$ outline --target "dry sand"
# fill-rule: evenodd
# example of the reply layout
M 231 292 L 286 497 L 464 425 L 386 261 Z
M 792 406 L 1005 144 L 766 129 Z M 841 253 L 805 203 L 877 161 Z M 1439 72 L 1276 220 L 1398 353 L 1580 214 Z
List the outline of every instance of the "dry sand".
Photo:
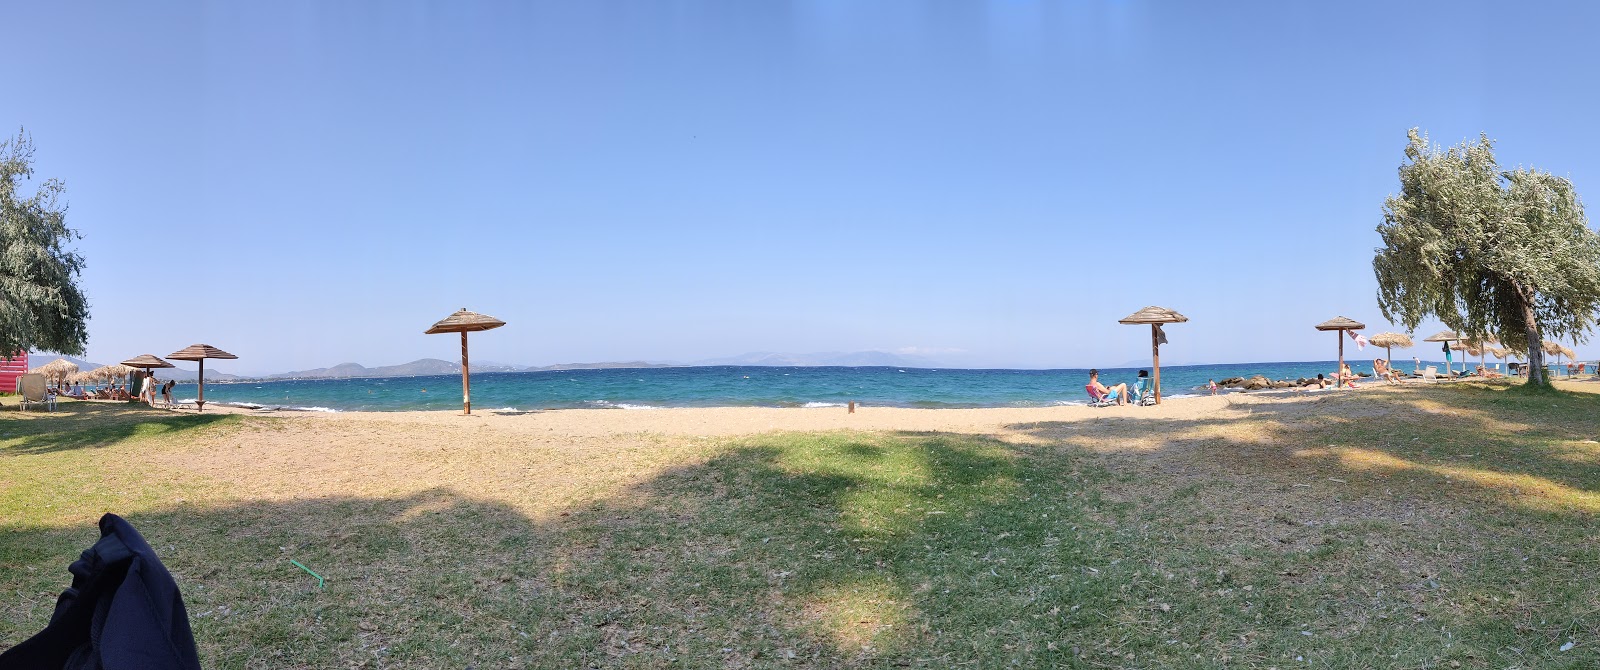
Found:
M 1379 390 L 1378 385 L 1359 389 L 1339 391 L 1281 391 L 1165 399 L 1162 405 L 1149 407 L 1121 406 L 1098 408 L 1078 405 L 1026 408 L 927 409 L 859 406 L 854 414 L 841 407 L 805 408 L 734 407 L 638 409 L 571 409 L 532 411 L 475 410 L 469 417 L 456 411 L 334 412 L 257 411 L 238 408 L 208 406 L 206 412 L 265 415 L 340 425 L 359 423 L 383 424 L 397 428 L 475 428 L 529 436 L 602 437 L 645 434 L 672 436 L 724 437 L 772 432 L 856 430 L 871 431 L 937 431 L 992 434 L 1006 431 L 1008 426 L 1042 422 L 1066 422 L 1119 417 L 1180 421 L 1205 417 L 1232 407 L 1303 400 L 1309 397 Z

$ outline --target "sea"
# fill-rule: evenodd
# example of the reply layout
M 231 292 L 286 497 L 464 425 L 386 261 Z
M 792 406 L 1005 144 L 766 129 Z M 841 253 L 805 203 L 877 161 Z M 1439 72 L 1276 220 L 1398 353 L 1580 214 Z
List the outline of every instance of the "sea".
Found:
M 904 367 L 795 367 L 705 366 L 476 373 L 471 376 L 471 394 L 474 410 L 527 411 L 550 409 L 644 410 L 679 407 L 835 407 L 854 401 L 860 405 L 923 408 L 1033 407 L 1085 404 L 1088 369 L 937 369 Z M 445 410 L 460 409 L 462 402 L 460 375 L 410 377 L 207 382 L 205 392 L 207 402 L 245 407 L 327 412 Z M 1332 373 L 1338 365 L 1333 361 L 1164 366 L 1161 371 L 1164 398 L 1207 394 L 1208 381 L 1261 374 L 1273 379 L 1294 379 Z M 1139 368 L 1102 368 L 1102 383 L 1134 385 Z M 193 383 L 176 386 L 174 396 L 192 402 L 196 389 Z M 1349 361 L 1356 372 L 1371 372 L 1371 361 Z M 1396 366 L 1409 372 L 1410 360 Z

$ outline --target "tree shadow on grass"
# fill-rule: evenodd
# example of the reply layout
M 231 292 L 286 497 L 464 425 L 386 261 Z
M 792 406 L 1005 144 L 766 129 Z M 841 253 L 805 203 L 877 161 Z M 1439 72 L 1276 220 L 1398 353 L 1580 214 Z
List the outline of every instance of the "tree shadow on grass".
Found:
M 0 456 L 16 456 L 112 446 L 132 437 L 149 436 L 178 431 L 189 431 L 209 426 L 237 423 L 241 417 L 229 414 L 180 414 L 135 403 L 119 403 L 61 402 L 55 412 L 8 414 L 0 416 Z
M 439 488 L 399 497 L 250 502 L 218 507 L 183 505 L 130 514 L 184 586 L 206 667 L 953 667 L 1286 667 L 1299 655 L 1332 667 L 1521 665 L 1597 659 L 1587 646 L 1558 653 L 1561 637 L 1594 628 L 1594 585 L 1576 581 L 1596 552 L 1584 549 L 1580 520 L 1533 529 L 1562 531 L 1544 545 L 1533 544 L 1514 522 L 1473 527 L 1482 536 L 1453 540 L 1456 526 L 1302 522 L 1321 508 L 1346 504 L 1348 493 L 1298 497 L 1289 481 L 1264 511 L 1245 495 L 1250 480 L 1199 474 L 1178 482 L 1157 481 L 1056 439 L 1023 446 L 981 436 L 933 433 L 857 434 L 769 435 L 735 442 L 704 462 L 675 467 L 615 495 L 531 521 L 515 504 Z M 92 523 L 79 528 L 16 528 L 0 534 L 0 592 L 20 594 L 18 605 L 0 616 L 0 645 L 11 644 L 43 625 L 69 561 L 93 540 Z M 1196 447 L 1271 448 L 1271 440 L 1172 433 L 1152 447 L 1178 456 Z M 1510 539 L 1509 549 L 1480 564 L 1428 566 L 1473 543 Z M 1507 568 L 1511 550 L 1534 550 L 1550 557 Z M 293 558 L 329 578 L 325 590 L 288 561 Z M 1259 513 L 1269 528 L 1234 523 L 1239 517 Z

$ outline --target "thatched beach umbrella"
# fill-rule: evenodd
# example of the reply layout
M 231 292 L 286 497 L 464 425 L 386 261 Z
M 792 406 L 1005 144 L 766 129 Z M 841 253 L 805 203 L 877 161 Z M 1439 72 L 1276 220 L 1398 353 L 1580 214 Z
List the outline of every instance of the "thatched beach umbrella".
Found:
M 1118 321 L 1119 323 L 1131 325 L 1150 324 L 1152 333 L 1153 383 L 1156 404 L 1161 404 L 1160 370 L 1159 365 L 1159 346 L 1165 339 L 1161 324 L 1187 322 L 1188 318 L 1170 309 L 1153 306 L 1148 306 Z
M 168 362 L 151 354 L 144 354 L 125 361 L 121 364 L 129 367 L 142 369 L 148 373 L 151 369 L 162 368 L 174 368 L 175 366 Z
M 1546 354 L 1557 357 L 1556 367 L 1561 367 L 1561 358 L 1563 355 L 1569 358 L 1575 358 L 1575 352 L 1571 349 L 1564 346 L 1559 343 L 1546 340 L 1542 344 L 1542 348 Z
M 221 350 L 207 344 L 195 344 L 176 352 L 169 354 L 168 358 L 179 360 L 196 361 L 199 365 L 197 378 L 198 392 L 196 403 L 197 411 L 203 411 L 204 399 L 204 359 L 238 359 L 235 355 Z
M 1343 316 L 1340 316 L 1317 325 L 1316 329 L 1322 331 L 1336 331 L 1338 339 L 1338 354 L 1339 366 L 1337 374 L 1342 374 L 1344 368 L 1343 343 L 1346 331 L 1366 329 L 1365 325 Z M 1338 383 L 1342 384 L 1344 380 L 1340 379 Z
M 1386 360 L 1392 369 L 1392 347 L 1409 348 L 1414 344 L 1409 335 L 1392 332 L 1385 332 L 1368 338 L 1368 342 L 1373 345 L 1386 348 Z
M 90 374 L 95 375 L 99 379 L 109 384 L 132 373 L 135 369 L 119 364 L 101 366 L 91 371 Z
M 79 371 L 79 366 L 59 357 L 58 359 L 32 369 L 30 372 L 44 375 L 49 379 L 56 381 L 57 385 L 68 375 L 75 373 Z
M 1453 331 L 1446 330 L 1424 339 L 1427 342 L 1437 342 L 1446 343 L 1459 341 L 1463 338 Z M 1453 373 L 1452 363 L 1447 360 L 1447 371 Z
M 462 308 L 429 328 L 424 334 L 435 334 L 459 332 L 461 336 L 461 368 L 463 384 L 463 393 L 464 415 L 470 415 L 470 383 L 467 333 L 488 330 L 507 325 L 503 321 Z

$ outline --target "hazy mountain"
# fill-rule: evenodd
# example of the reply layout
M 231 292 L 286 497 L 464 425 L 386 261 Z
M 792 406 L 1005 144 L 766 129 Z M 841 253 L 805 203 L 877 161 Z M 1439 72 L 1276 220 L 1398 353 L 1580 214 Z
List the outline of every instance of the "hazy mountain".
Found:
M 583 369 L 613 369 L 648 368 L 679 367 L 672 364 L 652 363 L 641 361 L 630 361 L 628 362 L 571 363 L 546 366 L 520 368 L 524 371 L 578 370 Z
M 268 379 L 296 378 L 301 379 L 346 378 L 371 378 L 460 374 L 460 363 L 429 358 L 402 364 L 369 368 L 357 363 L 344 363 L 331 367 L 281 373 L 269 375 Z M 561 364 L 541 367 L 525 367 L 492 362 L 469 364 L 473 373 L 555 370 L 660 367 L 670 367 L 665 365 L 642 362 L 613 362 Z
M 737 356 L 696 361 L 693 365 L 777 366 L 801 367 L 834 366 L 937 367 L 928 359 L 879 351 L 857 352 L 826 352 L 801 354 L 766 352 L 752 352 Z
M 304 379 L 313 378 L 392 377 L 455 374 L 460 373 L 460 364 L 437 359 L 420 359 L 403 364 L 369 368 L 357 363 L 344 363 L 330 367 L 268 375 L 267 379 L 296 378 Z

